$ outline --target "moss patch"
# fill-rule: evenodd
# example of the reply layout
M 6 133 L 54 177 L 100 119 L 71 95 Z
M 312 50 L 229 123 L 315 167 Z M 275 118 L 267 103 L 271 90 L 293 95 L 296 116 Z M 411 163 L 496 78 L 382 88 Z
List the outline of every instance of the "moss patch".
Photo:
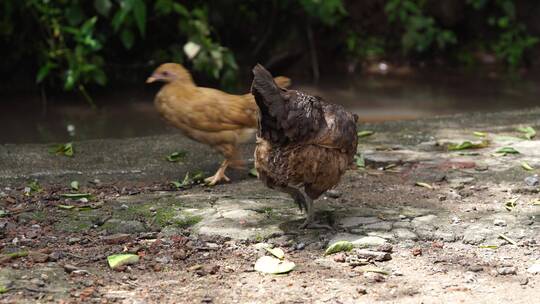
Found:
M 202 216 L 197 216 L 182 210 L 184 207 L 182 201 L 177 200 L 166 197 L 159 200 L 142 203 L 135 203 L 128 205 L 128 209 L 115 210 L 113 217 L 122 220 L 139 220 L 143 217 L 147 223 L 152 223 L 161 228 L 172 225 L 176 227 L 185 228 L 194 225 L 202 220 Z

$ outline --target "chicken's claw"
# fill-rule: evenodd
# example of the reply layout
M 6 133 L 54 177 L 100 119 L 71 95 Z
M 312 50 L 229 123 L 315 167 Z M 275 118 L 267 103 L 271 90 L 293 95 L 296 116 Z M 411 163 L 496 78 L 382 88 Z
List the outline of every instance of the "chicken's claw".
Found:
M 231 180 L 223 173 L 217 172 L 215 175 L 207 178 L 205 178 L 205 183 L 210 186 L 213 186 L 222 181 L 228 182 Z
M 331 231 L 335 231 L 336 229 L 333 227 L 329 225 L 323 224 L 319 224 L 309 221 L 306 220 L 306 221 L 298 227 L 301 229 L 326 229 Z

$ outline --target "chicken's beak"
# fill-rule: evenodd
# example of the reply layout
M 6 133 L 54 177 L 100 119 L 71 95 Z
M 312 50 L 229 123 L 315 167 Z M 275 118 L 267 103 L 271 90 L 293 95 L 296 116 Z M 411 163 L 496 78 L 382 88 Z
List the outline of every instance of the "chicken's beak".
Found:
M 156 77 L 152 76 L 151 76 L 147 78 L 146 83 L 152 83 L 158 80 Z

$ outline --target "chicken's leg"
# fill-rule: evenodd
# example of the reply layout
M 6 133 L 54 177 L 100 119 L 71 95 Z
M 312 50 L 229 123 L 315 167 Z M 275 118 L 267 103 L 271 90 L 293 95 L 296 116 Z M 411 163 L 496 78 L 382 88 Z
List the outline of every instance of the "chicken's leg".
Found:
M 229 183 L 230 179 L 225 175 L 225 171 L 229 164 L 229 160 L 225 159 L 217 171 L 214 175 L 205 179 L 205 181 L 207 184 L 212 186 L 224 180 Z
M 280 188 L 281 191 L 290 195 L 298 206 L 301 212 L 302 211 L 307 210 L 305 198 L 305 196 L 300 189 L 291 186 L 287 186 L 287 187 Z
M 306 211 L 306 219 L 304 223 L 300 225 L 300 229 L 306 229 L 310 228 L 315 229 L 325 229 L 334 230 L 334 228 L 328 225 L 322 224 L 318 224 L 314 223 L 315 213 L 314 215 L 313 201 L 306 193 L 296 187 L 290 186 L 279 188 L 283 192 L 289 194 L 298 205 L 300 210 Z
M 304 193 L 302 193 L 304 197 L 304 200 L 306 212 L 306 219 L 303 224 L 301 224 L 299 228 L 302 229 L 309 229 L 307 228 L 316 229 L 323 229 L 334 230 L 334 228 L 329 225 L 324 224 L 320 224 L 314 223 L 315 213 L 314 215 L 313 201 L 309 196 Z

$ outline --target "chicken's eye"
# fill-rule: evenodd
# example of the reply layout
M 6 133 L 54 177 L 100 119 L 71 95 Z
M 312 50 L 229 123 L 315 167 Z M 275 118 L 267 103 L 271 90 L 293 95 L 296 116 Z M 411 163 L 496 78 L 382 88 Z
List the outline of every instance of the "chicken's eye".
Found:
M 169 73 L 166 71 L 165 71 L 161 73 L 163 74 L 161 75 L 165 76 L 169 76 Z

